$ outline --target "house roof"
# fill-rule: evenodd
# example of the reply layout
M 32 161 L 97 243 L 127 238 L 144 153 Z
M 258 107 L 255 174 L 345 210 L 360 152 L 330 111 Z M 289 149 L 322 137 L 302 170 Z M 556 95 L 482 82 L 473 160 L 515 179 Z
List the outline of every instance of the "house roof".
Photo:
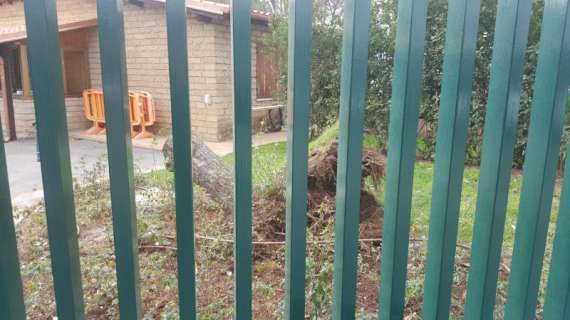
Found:
M 226 4 L 217 3 L 209 1 L 199 0 L 186 0 L 186 7 L 190 10 L 198 14 L 202 14 L 218 16 L 229 17 L 230 15 L 230 6 Z M 269 22 L 270 15 L 264 12 L 256 10 L 252 10 L 252 20 L 265 23 Z M 10 4 L 14 2 L 18 2 L 23 0 L 0 0 L 0 6 L 6 4 Z M 147 1 L 154 2 L 165 3 L 166 0 L 145 0 Z
M 186 7 L 191 11 L 198 14 L 202 14 L 225 17 L 229 17 L 231 12 L 229 4 L 216 3 L 216 2 L 200 0 L 186 0 Z M 265 23 L 269 22 L 270 18 L 270 14 L 257 10 L 252 10 L 251 13 L 252 20 Z M 146 0 L 152 2 L 165 3 L 167 0 Z M 6 1 L 11 1 L 9 0 L 3 0 Z
M 97 26 L 97 19 L 90 19 L 81 21 L 62 24 L 59 25 L 59 32 L 63 32 L 82 29 L 88 28 L 92 27 Z M 27 35 L 25 30 L 15 31 L 15 32 L 0 34 L 0 44 L 26 39 Z M 13 1 L 11 0 L 0 0 L 0 4 L 3 1 Z
M 231 12 L 230 6 L 226 4 L 216 3 L 210 1 L 196 0 L 186 0 L 186 8 L 196 14 L 207 16 L 229 17 Z M 90 20 L 85 20 L 61 24 L 59 26 L 59 32 L 63 32 L 87 28 L 97 26 L 97 19 L 88 19 Z M 26 39 L 27 35 L 25 30 L 25 26 L 8 32 L 0 33 L 0 44 Z M 266 13 L 256 10 L 252 10 L 251 16 L 254 21 L 262 23 L 268 23 L 270 19 L 270 15 Z M 0 0 L 0 6 L 17 2 L 23 0 Z M 166 0 L 141 0 L 151 2 L 160 3 L 164 4 Z

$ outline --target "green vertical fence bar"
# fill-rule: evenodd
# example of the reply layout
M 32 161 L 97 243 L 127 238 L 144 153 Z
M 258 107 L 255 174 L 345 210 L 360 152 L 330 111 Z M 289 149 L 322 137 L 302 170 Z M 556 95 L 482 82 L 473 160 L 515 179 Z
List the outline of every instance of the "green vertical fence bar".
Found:
M 104 96 L 108 155 L 113 221 L 113 226 L 120 315 L 121 319 L 138 319 L 141 315 L 139 280 L 138 253 L 135 197 L 134 192 L 132 151 L 130 125 L 124 34 L 123 0 L 97 0 L 97 7 L 102 76 Z
M 398 5 L 397 32 L 395 50 L 395 61 L 393 75 L 393 81 L 392 104 L 390 114 L 387 172 L 385 187 L 385 204 L 381 266 L 380 305 L 379 319 L 402 319 L 404 310 L 405 286 L 406 277 L 413 178 L 416 149 L 416 139 L 421 93 L 422 71 L 426 24 L 427 0 L 399 0 Z
M 550 214 L 563 126 L 565 117 L 567 91 L 570 83 L 570 25 L 568 19 L 570 8 L 568 0 L 550 0 L 545 2 L 538 63 L 535 82 L 527 149 L 525 159 L 523 184 L 515 237 L 515 242 L 505 315 L 505 319 L 517 320 L 534 319 L 536 310 L 537 298 Z
M 346 0 L 344 8 L 344 29 L 341 74 L 340 121 L 336 200 L 336 219 L 333 291 L 333 320 L 349 320 L 355 317 L 359 224 L 361 175 L 361 162 L 363 131 L 363 123 L 366 104 L 368 59 L 368 43 L 371 11 L 369 0 Z
M 287 155 L 288 167 L 288 180 L 286 192 L 287 203 L 286 210 L 286 276 L 285 319 L 303 319 L 305 306 L 305 275 L 307 207 L 307 196 L 308 188 L 307 184 L 310 103 L 310 87 L 312 18 L 312 1 L 306 0 L 290 0 L 289 5 L 288 102 L 288 151 Z
M 187 29 L 186 0 L 167 0 L 166 5 L 170 82 L 172 119 L 174 167 L 175 176 L 177 247 L 178 269 L 179 305 L 181 319 L 196 319 L 195 255 L 194 246 L 194 230 L 192 168 L 191 137 L 188 62 Z
M 84 311 L 75 210 L 67 129 L 59 39 L 56 4 L 56 0 L 44 0 L 40 1 L 24 1 L 29 52 L 30 73 L 34 92 L 34 101 L 38 144 L 41 157 L 41 168 L 52 266 L 57 314 L 59 319 L 84 319 Z
M 13 214 L 7 168 L 1 117 L 0 120 L 0 258 L 0 298 L 0 313 L 5 320 L 18 320 L 26 318 L 18 254 L 15 228 L 13 218 Z
M 235 177 L 234 230 L 235 244 L 234 251 L 235 303 L 234 318 L 240 320 L 252 319 L 252 190 L 252 153 L 251 86 L 251 20 L 250 16 L 251 0 L 231 0 L 231 28 L 232 50 L 233 83 L 234 121 L 234 135 Z
M 427 249 L 427 260 L 424 290 L 423 319 L 448 319 L 449 311 L 460 205 L 470 107 L 480 4 L 480 0 L 458 0 L 449 2 L 441 98 L 439 114 L 432 196 L 432 208 L 429 229 L 429 239 Z
M 549 320 L 570 319 L 570 273 L 568 269 L 570 265 L 570 177 L 570 157 L 566 159 L 565 174 L 557 221 L 557 226 L 550 267 L 548 284 L 543 315 L 543 320 Z
M 465 308 L 465 319 L 492 319 L 494 310 L 498 273 L 512 165 L 513 149 L 516 140 L 517 124 L 523 69 L 525 58 L 532 0 L 500 0 L 498 4 L 488 98 L 488 105 L 485 123 L 480 176 L 472 244 L 471 263 Z

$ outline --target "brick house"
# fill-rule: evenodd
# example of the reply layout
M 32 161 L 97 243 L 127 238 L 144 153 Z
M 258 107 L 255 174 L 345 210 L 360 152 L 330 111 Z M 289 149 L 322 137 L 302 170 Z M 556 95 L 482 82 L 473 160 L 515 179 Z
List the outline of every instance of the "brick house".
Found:
M 205 140 L 218 141 L 231 137 L 232 115 L 231 51 L 229 9 L 227 5 L 197 0 L 187 0 L 188 22 L 189 74 L 193 131 Z M 170 100 L 165 7 L 164 0 L 125 0 L 124 13 L 128 84 L 130 90 L 144 90 L 152 94 L 156 108 L 157 122 L 153 130 L 158 133 L 170 131 L 171 125 Z M 57 0 L 58 21 L 60 28 L 60 36 L 68 125 L 70 131 L 82 130 L 90 126 L 83 114 L 81 94 L 85 88 L 102 88 L 99 45 L 97 25 L 96 0 Z M 33 91 L 31 87 L 27 62 L 27 48 L 23 4 L 23 0 L 0 0 L 0 52 L 1 58 L 0 77 L 8 90 L 2 90 L 1 113 L 5 137 L 20 138 L 34 137 L 35 133 L 34 126 Z M 276 85 L 276 74 L 270 58 L 261 45 L 263 34 L 268 31 L 269 16 L 260 12 L 252 11 L 252 95 L 253 107 L 275 105 L 271 95 Z

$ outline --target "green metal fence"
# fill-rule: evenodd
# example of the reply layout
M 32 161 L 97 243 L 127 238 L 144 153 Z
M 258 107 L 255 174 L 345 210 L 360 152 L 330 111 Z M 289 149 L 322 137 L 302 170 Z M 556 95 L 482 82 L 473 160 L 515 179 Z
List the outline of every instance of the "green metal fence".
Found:
M 570 0 L 545 0 L 545 6 L 522 190 L 505 315 L 505 319 L 534 319 L 561 141 L 567 91 L 570 81 Z M 465 313 L 466 319 L 492 319 L 494 306 L 522 78 L 532 0 L 499 0 L 476 214 Z M 58 319 L 85 319 L 67 131 L 55 0 L 24 0 L 36 117 Z M 423 319 L 448 319 L 449 313 L 465 151 L 480 0 L 452 0 L 449 7 L 430 224 L 423 313 Z M 379 319 L 403 319 L 412 191 L 426 22 L 427 0 L 399 0 L 393 85 L 381 265 Z M 345 0 L 343 50 L 333 298 L 333 320 L 355 319 L 355 308 L 362 140 L 367 85 L 368 33 L 371 13 L 369 0 Z M 131 141 L 129 126 L 125 46 L 122 0 L 97 0 L 97 8 L 106 114 L 113 220 L 120 312 L 121 319 L 140 319 L 142 314 L 140 297 Z M 307 0 L 289 0 L 289 123 L 287 209 L 285 318 L 303 320 L 305 312 L 305 275 L 308 129 L 309 125 L 312 3 Z M 187 37 L 185 0 L 166 0 L 175 166 L 180 319 L 197 318 L 194 245 Z M 231 8 L 234 96 L 235 192 L 235 319 L 252 319 L 252 250 L 251 99 L 250 0 L 233 0 Z M 25 314 L 4 148 L 0 143 L 0 312 L 2 319 L 25 319 Z M 570 319 L 570 173 L 567 173 L 563 188 L 543 315 L 544 319 Z

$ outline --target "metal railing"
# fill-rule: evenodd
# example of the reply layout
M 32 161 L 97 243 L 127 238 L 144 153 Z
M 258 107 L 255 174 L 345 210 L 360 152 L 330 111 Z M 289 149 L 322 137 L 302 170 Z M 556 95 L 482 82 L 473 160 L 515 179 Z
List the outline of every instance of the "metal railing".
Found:
M 505 319 L 534 319 L 561 140 L 567 91 L 570 80 L 570 5 L 568 0 L 546 0 L 526 157 Z M 531 0 L 499 0 L 476 214 L 465 311 L 466 319 L 493 319 L 493 314 L 521 87 L 522 74 L 531 10 Z M 24 0 L 39 144 L 58 319 L 85 319 L 67 131 L 55 0 Z M 479 14 L 480 0 L 453 0 L 449 6 L 429 236 L 423 312 L 423 319 L 447 319 L 449 314 L 459 210 Z M 380 319 L 403 319 L 413 177 L 422 74 L 427 0 L 399 0 L 393 85 L 381 263 Z M 345 0 L 343 49 L 333 297 L 333 320 L 355 318 L 356 277 L 363 124 L 366 99 L 370 2 L 366 0 Z M 141 313 L 137 251 L 136 218 L 129 116 L 122 0 L 97 0 L 97 9 L 106 115 L 115 250 L 121 319 L 140 319 Z M 289 0 L 289 112 L 288 177 L 286 223 L 286 275 L 285 318 L 303 320 L 305 312 L 305 284 L 307 169 L 309 131 L 312 1 Z M 180 319 L 197 318 L 194 245 L 188 61 L 185 0 L 166 0 L 166 6 L 174 146 Z M 251 49 L 250 0 L 233 0 L 231 5 L 234 99 L 235 186 L 235 319 L 252 319 Z M 0 142 L 0 312 L 3 319 L 25 319 L 25 314 L 4 147 Z M 570 308 L 570 172 L 566 172 L 543 314 L 544 319 L 569 319 Z

